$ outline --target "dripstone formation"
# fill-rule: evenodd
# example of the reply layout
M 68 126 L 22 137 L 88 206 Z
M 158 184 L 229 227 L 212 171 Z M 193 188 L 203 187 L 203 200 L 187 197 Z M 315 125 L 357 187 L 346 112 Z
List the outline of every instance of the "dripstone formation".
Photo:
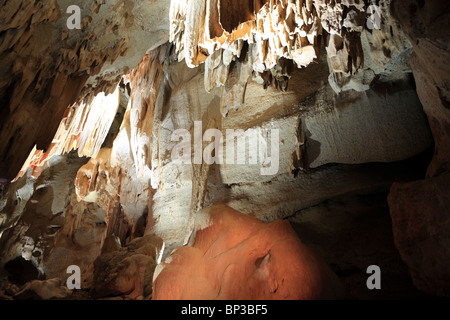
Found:
M 78 1 L 0 1 L 0 299 L 333 299 L 430 298 L 450 296 L 449 246 L 450 236 L 450 66 L 450 7 L 445 1 L 395 0 L 172 0 Z M 382 290 L 370 290 L 366 283 L 370 265 L 377 265 L 382 273 Z M 79 267 L 80 290 L 68 288 L 69 266 Z M 79 7 L 80 28 L 68 28 L 69 5 Z

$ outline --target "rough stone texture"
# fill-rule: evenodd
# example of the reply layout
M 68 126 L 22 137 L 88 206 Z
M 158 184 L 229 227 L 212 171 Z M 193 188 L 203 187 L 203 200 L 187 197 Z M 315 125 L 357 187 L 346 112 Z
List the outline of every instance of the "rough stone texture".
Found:
M 21 300 L 40 299 L 44 300 L 53 299 L 62 299 L 67 297 L 71 295 L 72 291 L 68 289 L 62 281 L 57 278 L 46 280 L 34 280 L 30 282 L 23 286 L 19 291 L 15 292 L 12 298 L 15 300 Z
M 69 202 L 75 174 L 80 167 L 86 160 L 70 154 L 62 156 L 56 156 L 47 163 L 38 179 L 31 178 L 31 169 L 28 170 L 26 175 L 8 186 L 9 191 L 5 200 L 5 205 L 1 211 L 0 234 L 1 232 L 0 245 L 1 255 L 0 264 L 3 265 L 18 256 L 32 261 L 36 268 L 39 268 L 41 273 L 45 273 L 43 265 L 45 251 L 52 247 L 55 237 L 55 233 L 64 225 L 66 209 Z
M 299 84 L 290 86 L 284 92 L 274 88 L 263 89 L 259 84 L 249 79 L 244 103 L 238 109 L 230 110 L 225 118 L 221 115 L 220 107 L 224 98 L 217 87 L 208 93 L 201 89 L 204 74 L 202 70 L 186 68 L 185 63 L 172 63 L 165 69 L 161 70 L 151 59 L 158 59 L 154 53 L 155 58 L 144 60 L 140 69 L 150 68 L 145 64 L 151 64 L 158 70 L 158 77 L 148 77 L 158 84 L 160 74 L 164 70 L 168 80 L 161 84 L 160 94 L 148 100 L 153 104 L 145 105 L 142 112 L 147 118 L 153 114 L 153 120 L 142 121 L 142 129 L 136 129 L 136 138 L 132 138 L 130 143 L 135 145 L 135 166 L 144 173 L 149 172 L 145 164 L 151 169 L 151 184 L 154 192 L 150 208 L 153 213 L 154 224 L 152 230 L 164 238 L 169 248 L 173 249 L 181 243 L 179 230 L 186 228 L 198 208 L 191 197 L 201 201 L 206 195 L 201 193 L 207 182 L 207 175 L 200 176 L 195 170 L 200 170 L 195 164 L 179 164 L 173 161 L 172 152 L 177 142 L 172 140 L 173 131 L 186 128 L 193 139 L 195 132 L 194 121 L 202 121 L 202 134 L 211 125 L 210 121 L 225 134 L 226 129 L 256 130 L 267 143 L 271 136 L 263 134 L 273 129 L 280 129 L 279 171 L 271 175 L 261 175 L 262 159 L 257 159 L 257 164 L 251 166 L 247 158 L 245 165 L 228 164 L 214 165 L 216 171 L 220 172 L 219 184 L 230 185 L 233 191 L 245 184 L 273 181 L 272 188 L 279 183 L 302 185 L 302 180 L 286 178 L 293 172 L 297 175 L 300 170 L 332 163 L 392 162 L 405 159 L 424 151 L 431 143 L 431 138 L 426 120 L 422 112 L 410 78 L 406 76 L 386 77 L 379 81 L 376 88 L 365 93 L 350 92 L 331 103 L 325 102 L 334 99 L 333 90 L 319 81 L 310 83 L 304 81 L 303 77 L 323 72 L 321 67 L 293 71 L 291 82 Z M 330 174 L 325 173 L 328 169 L 318 175 L 344 183 L 335 186 L 329 182 L 325 192 L 346 192 L 359 188 L 333 177 L 332 172 L 342 172 L 341 169 L 330 169 Z M 258 212 L 266 212 L 268 217 L 280 208 L 263 200 L 265 211 L 240 205 L 239 210 Z M 253 197 L 252 189 L 261 189 L 260 185 L 256 184 L 241 192 L 239 202 L 249 203 L 245 199 Z M 227 202 L 234 197 L 225 189 L 216 194 L 216 199 L 224 195 Z M 135 100 L 129 112 L 136 112 L 141 108 L 139 100 Z M 164 61 L 172 61 L 172 55 L 163 47 L 158 55 L 170 54 Z M 307 192 L 318 201 L 320 192 L 311 190 Z M 257 149 L 248 148 L 247 154 L 257 154 Z M 367 184 L 363 188 L 376 184 L 373 180 L 367 179 Z M 287 193 L 289 197 L 300 199 L 293 191 Z M 372 141 L 370 149 L 366 145 L 368 138 Z M 155 139 L 150 140 L 150 128 Z M 394 85 L 397 90 L 386 90 Z M 124 192 L 129 187 L 123 187 L 120 192 Z M 309 180 L 309 174 L 304 174 L 305 179 Z M 384 124 L 384 130 L 376 129 Z M 410 125 L 417 129 L 411 132 Z M 224 140 L 224 150 L 228 144 Z M 203 166 L 203 172 L 208 169 Z
M 80 267 L 81 275 L 81 285 L 82 289 L 90 287 L 93 280 L 93 263 L 100 252 L 103 237 L 106 228 L 103 210 L 94 204 L 87 203 L 82 201 L 78 202 L 74 193 L 72 191 L 70 203 L 65 210 L 64 214 L 64 218 L 60 220 L 59 225 L 53 226 L 53 241 L 49 243 L 49 246 L 43 250 L 43 269 L 47 277 L 55 278 L 59 278 L 65 281 L 70 276 L 67 272 L 67 267 L 71 265 L 76 265 Z
M 49 148 L 45 151 L 36 149 L 36 145 L 31 151 L 21 170 L 14 180 L 16 180 L 25 174 L 28 168 L 33 168 L 32 176 L 37 179 L 42 171 L 45 165 L 52 157 L 64 154 L 76 149 L 79 157 L 96 157 L 106 139 L 111 127 L 120 108 L 125 108 L 128 101 L 126 95 L 118 85 L 113 94 L 105 96 L 105 93 L 99 93 L 90 103 L 81 102 L 72 106 L 67 109 Z
M 151 235 L 135 239 L 122 248 L 110 248 L 106 249 L 104 245 L 102 254 L 94 261 L 94 283 L 92 289 L 93 298 L 100 298 L 112 296 L 124 296 L 131 299 L 142 299 L 151 297 L 153 273 L 159 258 L 162 254 L 163 246 L 162 240 L 158 237 Z M 105 244 L 110 241 L 116 242 L 108 238 Z
M 397 79 L 393 81 L 378 82 L 373 85 L 373 89 L 362 93 L 349 92 L 334 100 L 330 93 L 318 94 L 315 101 L 333 101 L 332 105 L 325 103 L 320 103 L 316 110 L 309 111 L 302 119 L 302 129 L 305 133 L 305 164 L 312 169 L 328 163 L 343 163 L 348 164 L 378 162 L 393 162 L 409 158 L 416 155 L 431 146 L 432 139 L 426 117 L 412 85 L 410 77 L 403 79 Z M 387 88 L 396 87 L 395 91 Z
M 394 239 L 402 258 L 407 264 L 416 287 L 429 294 L 450 297 L 450 272 L 448 266 L 450 262 L 450 213 L 448 205 L 450 198 L 450 174 L 444 174 L 438 177 L 404 184 L 393 184 L 389 196 L 389 204 L 391 211 Z
M 107 236 L 116 234 L 124 244 L 128 237 L 142 236 L 148 227 L 152 227 L 153 219 L 151 213 L 151 178 L 153 174 L 150 170 L 151 166 L 151 151 L 150 147 L 155 110 L 161 98 L 158 94 L 163 86 L 167 81 L 164 77 L 162 61 L 166 56 L 164 46 L 146 55 L 138 68 L 131 73 L 127 79 L 127 86 L 131 87 L 132 93 L 126 105 L 123 117 L 116 134 L 111 143 L 111 147 L 104 146 L 88 163 L 79 170 L 75 183 L 76 191 L 78 198 L 84 201 L 96 203 L 105 210 L 105 219 L 108 224 Z
M 77 5 L 81 8 L 81 30 L 70 30 L 65 26 L 70 14 L 66 14 L 66 8 L 73 4 L 69 1 L 44 0 L 43 1 L 0 1 L 1 12 L 0 16 L 2 37 L 0 48 L 1 64 L 0 98 L 3 104 L 0 113 L 0 152 L 1 156 L 0 176 L 12 180 L 16 175 L 31 149 L 36 145 L 38 150 L 45 150 L 49 148 L 55 133 L 66 109 L 75 102 L 82 100 L 89 92 L 110 91 L 118 84 L 123 74 L 135 68 L 147 50 L 166 42 L 168 38 L 168 10 L 166 1 L 78 1 Z
M 225 206 L 210 207 L 198 214 L 195 227 L 195 239 L 192 246 L 179 248 L 167 258 L 165 262 L 157 267 L 155 274 L 153 300 L 176 299 L 223 299 L 227 300 L 242 299 L 246 300 L 317 299 L 329 299 L 342 297 L 342 288 L 332 272 L 312 251 L 302 244 L 287 221 L 264 223 L 251 216 L 247 216 Z
M 436 144 L 435 155 L 431 163 L 427 176 L 436 176 L 441 173 L 448 172 L 450 168 L 449 164 L 450 136 L 449 130 L 450 116 L 449 106 L 450 96 L 450 68 L 448 63 L 450 56 L 450 46 L 449 21 L 450 11 L 448 3 L 440 1 L 395 1 L 392 6 L 393 13 L 401 24 L 410 40 L 415 52 L 411 56 L 411 65 L 416 81 L 417 91 L 425 112 L 427 114 Z
M 450 36 L 449 32 L 450 4 L 440 1 L 394 1 L 392 5 L 393 14 L 403 28 L 411 43 L 414 51 L 411 57 L 411 66 L 416 81 L 417 91 L 428 119 L 435 142 L 435 152 L 427 172 L 427 179 L 408 184 L 394 184 L 389 195 L 389 200 L 396 244 L 401 255 L 407 264 L 416 286 L 428 293 L 436 295 L 449 296 L 448 251 L 448 217 L 449 211 L 448 184 L 450 141 L 450 115 L 449 111 L 450 91 L 450 70 L 448 63 L 450 56 Z
M 205 205 L 211 205 L 215 203 L 224 203 L 233 208 L 245 213 L 253 213 L 260 219 L 266 221 L 272 221 L 289 217 L 295 212 L 318 204 L 328 199 L 350 194 L 367 194 L 380 192 L 389 189 L 393 182 L 400 182 L 409 181 L 423 177 L 417 170 L 417 166 L 414 162 L 404 161 L 396 163 L 381 164 L 343 165 L 327 166 L 306 172 L 300 171 L 296 174 L 286 174 L 277 176 L 269 182 L 241 183 L 236 183 L 229 185 L 222 185 L 216 172 L 211 172 L 208 182 L 208 192 L 205 198 Z
M 67 31 L 65 9 L 69 1 L 49 1 L 0 2 L 2 25 L 0 41 L 0 97 L 2 104 L 0 111 L 0 267 L 11 261 L 29 266 L 31 276 L 16 272 L 15 276 L 27 281 L 41 277 L 65 279 L 67 265 L 78 264 L 83 274 L 81 296 L 107 275 L 94 272 L 94 260 L 112 250 L 119 255 L 101 262 L 118 271 L 110 286 L 98 288 L 111 298 L 116 294 L 136 298 L 149 298 L 148 280 L 143 293 L 141 280 L 126 283 L 131 270 L 143 273 L 148 257 L 121 258 L 128 244 L 144 236 L 157 235 L 164 241 L 164 256 L 195 238 L 194 229 L 202 208 L 222 203 L 243 213 L 254 213 L 258 219 L 269 222 L 291 217 L 298 212 L 343 196 L 387 192 L 392 184 L 422 179 L 426 176 L 416 158 L 429 150 L 434 138 L 436 149 L 427 177 L 438 177 L 448 170 L 448 68 L 447 5 L 430 2 L 397 1 L 377 0 L 381 22 L 381 30 L 369 28 L 366 22 L 369 2 L 344 0 L 270 1 L 210 0 L 169 1 L 81 1 L 83 29 Z M 246 160 L 246 164 L 220 163 L 221 148 L 216 144 L 223 137 L 225 160 L 232 142 L 224 137 L 229 129 L 255 134 L 258 143 L 247 143 L 245 152 L 235 152 Z M 206 163 L 201 155 L 214 156 L 217 163 Z M 417 196 L 398 193 L 399 201 Z M 182 164 L 176 156 L 181 149 L 186 161 Z M 10 281 L 0 268 L 0 282 Z M 344 247 L 351 251 L 359 245 L 346 243 Z M 279 139 L 279 155 L 271 150 Z M 393 196 L 392 215 L 403 210 L 396 208 Z M 357 297 L 367 297 L 365 293 L 357 290 Z
M 327 200 L 319 204 L 299 211 L 293 216 L 289 217 L 289 221 L 303 243 L 310 247 L 323 257 L 327 262 L 346 288 L 349 299 L 369 300 L 406 299 L 432 299 L 434 296 L 428 296 L 414 286 L 408 271 L 408 267 L 402 259 L 395 245 L 392 230 L 392 225 L 387 198 L 387 192 L 364 195 L 348 195 Z M 367 267 L 374 264 L 378 265 L 381 270 L 381 290 L 367 290 L 366 283 L 368 278 Z

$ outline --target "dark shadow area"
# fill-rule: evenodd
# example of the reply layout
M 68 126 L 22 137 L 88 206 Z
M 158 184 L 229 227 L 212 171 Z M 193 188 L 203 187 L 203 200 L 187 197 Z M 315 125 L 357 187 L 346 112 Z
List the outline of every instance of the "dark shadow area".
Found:
M 292 226 L 301 240 L 316 251 L 330 266 L 342 282 L 347 291 L 349 299 L 362 300 L 387 299 L 435 299 L 436 297 L 428 295 L 418 290 L 414 285 L 406 265 L 402 260 L 394 242 L 391 219 L 387 199 L 390 190 L 371 194 L 351 194 L 329 199 L 315 206 L 297 212 L 295 216 L 288 218 Z M 410 181 L 423 179 L 434 149 L 430 148 L 416 157 L 401 162 L 405 168 L 411 172 Z M 371 274 L 367 272 L 367 268 L 372 265 L 378 265 L 381 270 L 381 289 L 368 289 L 366 282 Z
M 23 285 L 28 282 L 33 280 L 42 279 L 43 277 L 38 270 L 31 261 L 26 261 L 23 257 L 19 256 L 12 260 L 11 260 L 5 264 L 4 268 L 8 273 L 8 280 L 17 285 Z
M 362 300 L 387 299 L 430 299 L 435 298 L 424 293 L 415 288 L 406 265 L 402 260 L 395 246 L 392 232 L 392 228 L 387 200 L 387 193 L 342 197 L 326 201 L 317 206 L 300 211 L 296 216 L 290 219 L 291 224 L 302 241 L 314 249 L 325 260 L 340 279 L 346 289 L 349 299 Z M 381 273 L 381 289 L 368 289 L 366 282 L 371 274 L 367 274 L 367 268 L 372 265 L 380 266 Z
M 122 124 L 130 97 L 128 91 L 129 93 L 129 85 L 124 85 L 122 81 L 120 84 L 120 101 L 118 109 L 112 124 L 106 137 L 102 145 L 102 148 L 112 148 L 113 143 L 119 132 Z

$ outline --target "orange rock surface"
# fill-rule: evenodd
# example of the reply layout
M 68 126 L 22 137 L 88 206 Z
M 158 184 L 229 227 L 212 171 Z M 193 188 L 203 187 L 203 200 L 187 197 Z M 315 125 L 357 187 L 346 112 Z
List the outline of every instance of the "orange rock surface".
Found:
M 265 300 L 298 299 L 327 299 L 338 298 L 342 293 L 339 281 L 329 268 L 308 248 L 300 240 L 287 220 L 266 223 L 258 220 L 252 215 L 245 215 L 226 206 L 215 206 L 199 213 L 197 217 L 196 234 L 193 245 L 179 248 L 163 263 L 158 266 L 154 276 L 153 300 L 216 299 L 232 300 L 239 299 Z M 199 221 L 207 222 L 207 227 L 199 225 Z

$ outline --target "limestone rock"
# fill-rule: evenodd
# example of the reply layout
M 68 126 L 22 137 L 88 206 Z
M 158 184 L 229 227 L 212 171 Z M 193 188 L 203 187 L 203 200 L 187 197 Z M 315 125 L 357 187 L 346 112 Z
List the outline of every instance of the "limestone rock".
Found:
M 201 210 L 219 203 L 272 224 L 252 221 L 262 235 L 270 228 L 289 230 L 282 220 L 324 202 L 350 195 L 362 195 L 388 191 L 393 183 L 421 180 L 404 192 L 394 186 L 391 203 L 393 217 L 408 211 L 407 197 L 418 203 L 421 214 L 428 228 L 439 230 L 441 221 L 425 210 L 427 198 L 420 198 L 413 190 L 430 193 L 423 167 L 429 163 L 426 155 L 435 140 L 435 155 L 427 171 L 426 178 L 443 178 L 449 168 L 448 59 L 448 6 L 437 1 L 286 0 L 260 1 L 221 0 L 123 1 L 79 1 L 82 18 L 81 30 L 68 30 L 65 1 L 1 1 L 0 89 L 0 282 L 9 280 L 1 268 L 9 262 L 25 261 L 32 275 L 21 282 L 43 277 L 65 281 L 69 264 L 81 267 L 83 295 L 92 287 L 99 298 L 150 298 L 152 267 L 160 261 L 152 255 L 135 253 L 147 246 L 138 241 L 154 234 L 164 240 L 165 257 L 197 236 L 217 231 L 214 226 L 195 232 Z M 258 287 L 277 256 L 262 251 L 249 265 L 256 273 L 248 284 Z M 217 281 L 202 281 L 209 275 L 206 271 L 199 282 L 213 298 L 219 296 Z M 412 271 L 431 270 L 415 256 L 404 255 Z M 174 252 L 188 251 L 194 265 L 204 260 L 195 253 L 198 248 L 184 247 Z M 231 151 L 235 141 L 250 133 L 256 138 Z M 436 184 L 435 196 L 447 203 L 443 181 Z M 419 286 L 430 283 L 431 292 L 440 292 L 436 281 L 415 278 Z M 298 254 L 286 257 L 296 260 L 305 248 L 292 240 L 289 245 Z M 321 293 L 299 294 L 295 297 L 322 297 Z M 428 233 L 427 245 L 440 247 Z M 226 273 L 219 262 L 216 266 L 220 276 Z M 439 204 L 429 204 L 430 209 L 440 209 Z M 24 293 L 39 298 L 33 290 Z M 224 288 L 235 282 L 223 281 Z M 281 294 L 285 282 L 275 294 Z M 102 268 L 113 271 L 107 275 Z
M 52 227 L 52 238 L 47 240 L 47 246 L 42 251 L 42 262 L 45 273 L 48 278 L 59 278 L 65 282 L 70 275 L 67 272 L 67 268 L 72 265 L 76 265 L 80 268 L 81 276 L 81 289 L 86 289 L 91 286 L 93 279 L 93 263 L 100 253 L 102 241 L 106 228 L 104 220 L 104 212 L 99 206 L 82 201 L 78 202 L 74 193 L 72 193 L 70 203 L 64 212 L 65 218 L 60 220 L 60 224 Z
M 32 176 L 37 179 L 42 171 L 45 165 L 52 157 L 62 155 L 77 149 L 78 156 L 97 157 L 101 147 L 105 140 L 120 105 L 121 98 L 118 86 L 113 93 L 105 96 L 105 93 L 100 93 L 89 103 L 82 102 L 68 107 L 49 148 L 44 152 L 34 147 L 15 179 L 16 180 L 23 175 L 29 168 L 33 169 Z
M 72 154 L 67 154 L 63 156 L 56 156 L 49 160 L 43 168 L 38 179 L 33 179 L 31 168 L 24 176 L 8 186 L 9 191 L 4 208 L 1 212 L 2 220 L 0 226 L 0 232 L 2 236 L 0 240 L 0 264 L 3 265 L 19 256 L 34 264 L 41 274 L 46 274 L 44 259 L 47 253 L 52 248 L 56 232 L 62 228 L 65 220 L 64 215 L 67 205 L 70 200 L 70 194 L 73 187 L 73 181 L 77 171 L 85 161 Z
M 393 162 L 403 160 L 419 154 L 432 145 L 432 138 L 427 120 L 411 80 L 408 77 L 391 82 L 378 82 L 373 89 L 363 93 L 350 92 L 333 100 L 334 94 L 330 88 L 321 88 L 310 100 L 307 111 L 287 117 L 272 120 L 246 130 L 240 136 L 245 136 L 247 145 L 245 164 L 225 163 L 219 169 L 224 183 L 243 183 L 272 180 L 274 176 L 290 172 L 295 169 L 303 169 L 316 168 L 330 163 L 349 164 L 357 164 L 373 162 Z M 274 129 L 279 130 L 280 148 L 271 150 L 270 145 Z M 226 158 L 228 147 L 238 148 L 240 141 L 227 140 L 224 133 L 224 158 Z M 273 168 L 273 173 L 266 175 L 260 174 L 263 167 Z M 388 92 L 383 89 L 395 84 L 397 91 Z M 252 139 L 263 142 L 266 148 L 255 143 L 251 144 Z M 299 163 L 291 165 L 295 154 Z M 250 163 L 250 156 L 257 158 L 256 163 Z M 278 149 L 278 157 L 272 154 Z
M 171 2 L 170 19 L 170 41 L 174 44 L 180 61 L 184 59 L 189 67 L 195 67 L 206 61 L 205 87 L 208 92 L 212 86 L 225 86 L 230 72 L 230 61 L 239 64 L 243 56 L 252 61 L 247 69 L 253 72 L 253 77 L 261 79 L 278 66 L 284 59 L 293 61 L 298 68 L 307 67 L 318 59 L 320 47 L 320 36 L 328 34 L 327 52 L 331 74 L 330 82 L 337 92 L 353 89 L 360 91 L 366 91 L 376 74 L 387 71 L 395 59 L 410 47 L 402 32 L 393 21 L 389 13 L 390 0 L 382 0 L 376 7 L 376 12 L 367 17 L 369 5 L 361 1 L 324 1 L 320 0 L 305 2 L 278 0 L 273 2 L 258 1 L 251 5 L 244 5 L 238 1 L 228 0 L 226 7 L 218 0 L 205 2 L 192 0 L 189 4 L 176 0 Z M 361 70 L 360 77 L 356 81 L 352 76 L 356 74 Z M 287 83 L 287 79 L 282 80 Z
M 433 141 L 426 116 L 423 112 L 421 104 L 414 89 L 414 85 L 410 77 L 407 77 L 393 81 L 379 81 L 373 84 L 373 89 L 362 93 L 350 92 L 337 98 L 331 106 L 320 102 L 333 100 L 329 92 L 319 92 L 315 98 L 318 105 L 300 118 L 302 129 L 305 133 L 305 146 L 304 157 L 308 158 L 304 161 L 311 169 L 329 163 L 346 163 L 393 162 L 407 159 L 422 152 L 432 145 Z M 385 89 L 395 85 L 395 92 Z

